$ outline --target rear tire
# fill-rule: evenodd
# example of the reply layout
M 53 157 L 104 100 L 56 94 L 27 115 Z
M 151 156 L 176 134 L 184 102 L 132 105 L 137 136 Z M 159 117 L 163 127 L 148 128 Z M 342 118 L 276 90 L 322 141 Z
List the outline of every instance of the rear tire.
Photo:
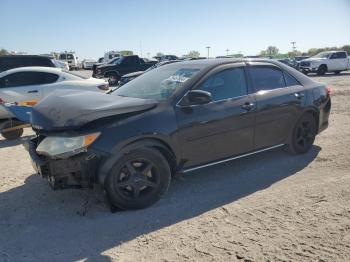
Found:
M 24 131 L 22 127 L 21 129 L 17 129 L 9 132 L 4 132 L 0 131 L 1 134 L 5 139 L 9 140 L 13 140 L 17 139 L 21 137 Z M 4 129 L 13 127 L 14 126 L 12 121 L 8 121 L 4 123 L 0 126 L 0 129 Z
M 327 71 L 327 66 L 326 65 L 322 65 L 318 68 L 317 73 L 317 75 L 325 75 L 325 74 Z
M 316 125 L 316 121 L 314 117 L 311 113 L 305 113 L 305 114 L 301 116 L 301 117 L 296 124 L 293 130 L 293 134 L 292 135 L 290 144 L 288 146 L 288 151 L 295 154 L 303 154 L 309 151 L 313 144 L 316 136 L 317 129 Z
M 150 148 L 142 148 L 138 149 L 132 150 L 120 157 L 114 165 L 106 179 L 105 188 L 108 197 L 112 205 L 115 207 L 126 210 L 135 209 L 141 209 L 149 206 L 158 201 L 167 190 L 169 186 L 171 178 L 171 173 L 169 164 L 162 154 L 157 150 Z

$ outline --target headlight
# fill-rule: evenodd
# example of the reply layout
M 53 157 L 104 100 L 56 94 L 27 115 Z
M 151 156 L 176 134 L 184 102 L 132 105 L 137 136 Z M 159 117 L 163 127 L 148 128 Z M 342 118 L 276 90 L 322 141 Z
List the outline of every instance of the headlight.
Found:
M 85 149 L 90 145 L 99 137 L 100 133 L 94 133 L 88 135 L 73 137 L 46 137 L 39 145 L 36 150 L 37 153 L 43 155 L 47 155 L 52 157 L 56 157 L 65 153 L 69 153 L 73 155 L 87 150 Z

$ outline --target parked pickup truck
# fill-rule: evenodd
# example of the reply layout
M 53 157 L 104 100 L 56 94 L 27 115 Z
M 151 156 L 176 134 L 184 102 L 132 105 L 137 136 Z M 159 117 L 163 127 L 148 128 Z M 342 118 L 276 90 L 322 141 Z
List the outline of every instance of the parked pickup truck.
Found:
M 299 65 L 299 70 L 305 74 L 312 73 L 316 73 L 319 75 L 323 75 L 328 72 L 333 72 L 338 74 L 342 71 L 350 70 L 350 59 L 345 51 L 325 51 L 327 52 L 322 52 L 310 58 L 301 61 Z
M 105 64 L 101 65 L 94 68 L 93 77 L 98 78 L 102 78 L 104 77 L 109 79 L 110 86 L 111 85 L 117 84 L 121 77 L 126 74 L 139 71 L 143 71 L 147 69 L 157 63 L 156 61 L 145 62 L 144 60 L 140 58 L 136 55 L 132 55 L 128 56 L 123 56 L 119 59 L 114 62 L 115 63 Z

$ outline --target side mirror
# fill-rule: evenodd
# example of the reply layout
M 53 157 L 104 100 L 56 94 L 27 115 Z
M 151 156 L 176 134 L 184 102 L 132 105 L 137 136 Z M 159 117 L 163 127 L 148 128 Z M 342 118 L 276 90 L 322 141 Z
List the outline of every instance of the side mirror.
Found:
M 187 95 L 189 104 L 194 105 L 202 104 L 206 104 L 212 101 L 212 96 L 210 92 L 208 92 L 200 90 L 191 90 Z

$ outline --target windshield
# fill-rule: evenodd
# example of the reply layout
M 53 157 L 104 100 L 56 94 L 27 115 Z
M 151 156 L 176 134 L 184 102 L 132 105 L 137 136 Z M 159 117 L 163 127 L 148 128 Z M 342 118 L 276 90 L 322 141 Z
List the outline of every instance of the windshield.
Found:
M 63 60 L 65 60 L 70 59 L 70 60 L 74 59 L 73 55 L 71 54 L 60 54 L 60 58 L 58 59 Z
M 111 95 L 117 95 L 121 96 L 141 98 L 148 99 L 165 100 L 169 98 L 176 90 L 180 88 L 190 79 L 199 72 L 201 68 L 197 67 L 196 68 L 188 65 L 170 65 L 158 68 L 146 73 L 127 83 L 114 91 Z
M 327 52 L 322 52 L 314 56 L 314 58 L 327 58 L 333 53 Z
M 108 62 L 108 64 L 115 64 L 120 63 L 117 61 L 121 59 L 121 57 L 117 57 L 119 58 L 115 58 Z

